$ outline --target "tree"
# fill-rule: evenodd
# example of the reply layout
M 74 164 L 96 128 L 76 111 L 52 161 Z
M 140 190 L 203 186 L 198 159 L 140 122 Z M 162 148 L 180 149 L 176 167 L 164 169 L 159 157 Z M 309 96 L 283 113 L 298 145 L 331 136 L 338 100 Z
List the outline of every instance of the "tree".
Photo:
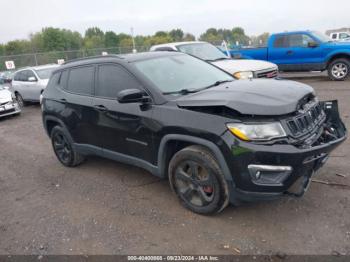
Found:
M 247 36 L 245 34 L 244 30 L 240 27 L 236 27 L 231 30 L 232 34 L 232 41 L 233 41 L 235 45 L 237 41 L 240 45 L 248 45 L 250 40 L 251 39 Z
M 210 28 L 206 30 L 206 32 L 201 35 L 199 39 L 202 41 L 210 42 L 211 43 L 215 43 L 215 44 L 222 41 L 223 40 L 222 36 L 218 35 L 218 30 L 214 28 Z
M 119 45 L 119 38 L 117 34 L 112 31 L 109 31 L 105 33 L 105 39 L 104 37 L 105 43 L 105 47 L 115 47 Z
M 195 41 L 195 36 L 189 33 L 186 33 L 183 38 L 183 41 Z
M 42 31 L 42 35 L 43 47 L 45 51 L 62 51 L 66 49 L 66 40 L 64 34 L 60 29 L 56 28 L 48 27 L 50 28 L 44 28 Z
M 85 32 L 85 38 L 91 38 L 95 36 L 102 38 L 104 37 L 104 33 L 100 28 L 96 27 L 90 27 L 92 28 L 88 28 Z
M 82 46 L 83 40 L 81 34 L 78 32 L 74 32 L 70 30 L 67 30 L 63 29 L 62 32 L 66 43 L 65 46 L 65 50 L 76 50 L 81 48 Z
M 85 38 L 84 41 L 83 45 L 85 49 L 91 49 L 100 48 L 104 47 L 104 39 L 101 38 L 97 36 L 91 36 L 93 37 Z
M 167 32 L 163 31 L 159 31 L 155 33 L 154 37 L 168 37 L 169 35 Z
M 30 53 L 31 51 L 31 44 L 29 41 L 25 40 L 15 40 L 7 43 L 5 47 L 5 51 L 6 55 L 12 55 L 24 53 Z
M 171 37 L 174 42 L 178 42 L 183 41 L 184 36 L 184 32 L 180 29 L 174 29 L 169 32 L 169 36 Z

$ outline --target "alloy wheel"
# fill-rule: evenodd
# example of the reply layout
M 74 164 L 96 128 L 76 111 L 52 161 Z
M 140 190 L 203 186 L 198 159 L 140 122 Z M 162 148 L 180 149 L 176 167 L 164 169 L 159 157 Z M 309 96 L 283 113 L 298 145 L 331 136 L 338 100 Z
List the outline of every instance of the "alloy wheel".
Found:
M 214 191 L 214 182 L 210 173 L 207 169 L 198 163 L 192 160 L 188 160 L 181 163 L 176 170 L 174 178 L 175 178 L 175 184 L 179 195 L 181 199 L 191 205 L 199 207 L 203 207 L 209 205 L 213 201 L 215 192 Z
M 56 154 L 62 162 L 67 163 L 69 162 L 72 157 L 72 151 L 69 143 L 63 134 L 59 133 L 55 133 L 53 137 L 53 146 Z
M 18 103 L 18 104 L 20 107 L 21 108 L 25 107 L 24 106 L 24 102 L 22 96 L 20 94 L 16 94 L 16 99 Z
M 344 63 L 340 62 L 335 64 L 334 64 L 332 68 L 332 73 L 333 77 L 337 79 L 341 79 L 347 76 L 348 72 L 348 66 Z

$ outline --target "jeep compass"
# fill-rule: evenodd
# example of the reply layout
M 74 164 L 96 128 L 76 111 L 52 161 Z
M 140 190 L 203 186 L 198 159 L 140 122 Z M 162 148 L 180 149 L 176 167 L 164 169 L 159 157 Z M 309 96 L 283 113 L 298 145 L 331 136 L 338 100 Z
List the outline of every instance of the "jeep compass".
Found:
M 43 95 L 42 105 L 44 126 L 52 142 L 53 149 L 59 161 L 67 167 L 77 166 L 89 155 L 96 155 L 144 168 L 156 176 L 168 179 L 170 186 L 184 206 L 197 213 L 208 214 L 222 211 L 229 203 L 237 205 L 243 202 L 274 199 L 284 196 L 302 196 L 308 187 L 311 177 L 326 161 L 331 151 L 346 139 L 346 129 L 339 116 L 337 101 L 319 102 L 312 87 L 292 81 L 261 79 L 245 81 L 237 81 L 228 73 L 201 60 L 185 54 L 172 52 L 150 52 L 120 56 L 93 57 L 69 62 L 55 70 Z

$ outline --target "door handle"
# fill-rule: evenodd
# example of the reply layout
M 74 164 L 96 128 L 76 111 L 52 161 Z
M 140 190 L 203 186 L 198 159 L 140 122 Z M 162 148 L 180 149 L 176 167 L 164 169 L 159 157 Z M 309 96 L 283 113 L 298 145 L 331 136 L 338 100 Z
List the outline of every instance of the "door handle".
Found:
M 288 55 L 294 54 L 293 53 L 293 51 L 292 50 L 289 50 L 285 53 Z
M 109 110 L 103 105 L 94 105 L 94 108 L 99 111 L 101 112 L 105 112 Z
M 66 104 L 67 102 L 67 100 L 63 98 L 59 100 L 61 103 Z

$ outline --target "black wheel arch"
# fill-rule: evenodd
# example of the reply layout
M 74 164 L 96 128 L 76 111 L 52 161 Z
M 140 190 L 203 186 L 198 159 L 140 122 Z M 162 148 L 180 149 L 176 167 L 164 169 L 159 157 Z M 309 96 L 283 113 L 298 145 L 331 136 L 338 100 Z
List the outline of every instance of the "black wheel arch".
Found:
M 234 185 L 234 182 L 230 170 L 222 153 L 218 146 L 212 142 L 208 140 L 188 135 L 174 134 L 168 134 L 163 137 L 160 143 L 158 154 L 158 164 L 159 176 L 163 178 L 167 177 L 167 171 L 169 161 L 174 154 L 185 147 L 192 145 L 199 145 L 204 147 L 208 149 L 213 155 L 216 159 L 223 173 L 225 178 L 229 183 L 229 184 Z M 181 144 L 176 150 L 172 150 L 171 146 L 175 143 Z
M 331 63 L 337 59 L 347 59 L 349 62 L 350 64 L 350 53 L 340 53 L 333 55 L 328 59 L 327 64 L 327 69 Z
M 46 132 L 49 137 L 51 136 L 51 132 L 53 128 L 57 125 L 62 127 L 65 134 L 67 136 L 71 143 L 75 143 L 69 133 L 67 128 L 63 121 L 58 118 L 54 116 L 44 116 L 43 119 L 44 129 L 45 127 Z

